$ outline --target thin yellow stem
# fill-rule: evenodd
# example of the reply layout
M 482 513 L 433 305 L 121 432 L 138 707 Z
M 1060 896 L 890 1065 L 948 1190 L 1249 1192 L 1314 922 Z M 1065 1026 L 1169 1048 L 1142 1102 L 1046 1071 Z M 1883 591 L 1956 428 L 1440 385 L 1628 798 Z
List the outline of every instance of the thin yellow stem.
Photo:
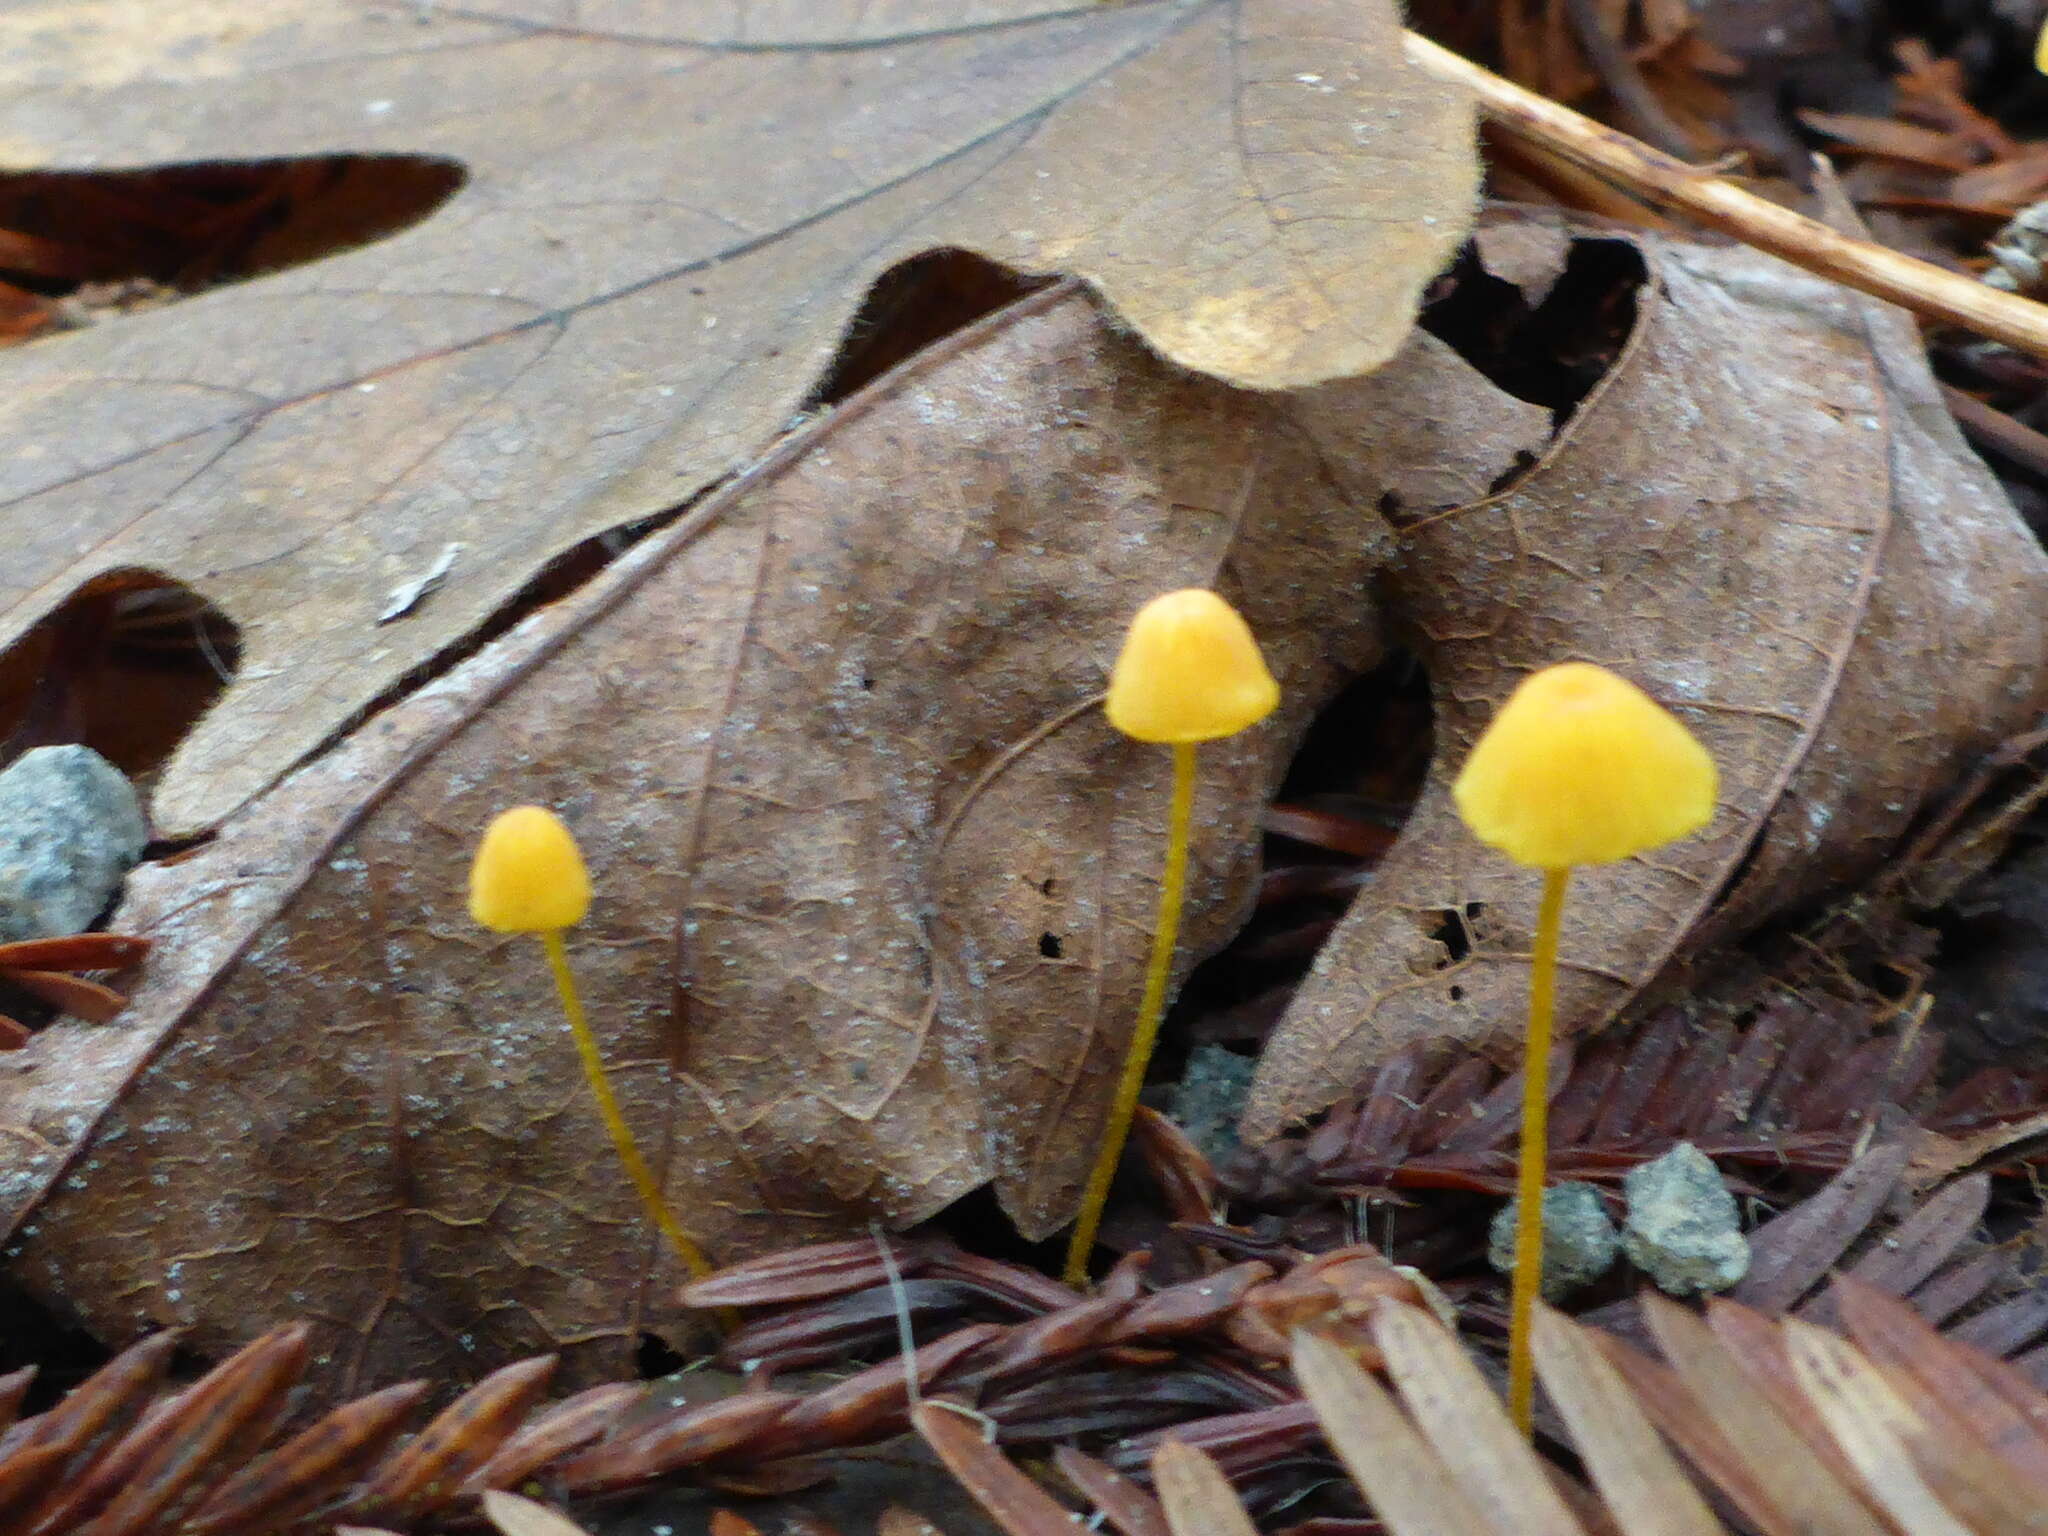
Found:
M 634 1185 L 645 1210 L 696 1279 L 711 1274 L 711 1266 L 701 1250 L 684 1231 L 663 1198 L 655 1178 L 642 1157 L 613 1092 L 595 1039 L 590 1029 L 571 972 L 562 930 L 551 930 L 541 935 L 555 983 L 590 1087 L 618 1155 Z
M 1561 919 L 1570 873 L 1569 867 L 1546 870 L 1532 960 L 1525 1053 L 1520 1155 L 1517 1186 L 1518 1214 L 1512 1284 L 1509 1353 L 1509 1400 L 1512 1419 L 1525 1436 L 1533 1432 L 1533 1364 L 1531 1341 L 1534 1301 L 1540 1290 L 1543 1252 L 1542 1200 L 1546 1174 L 1549 1071 L 1555 1000 L 1555 983 Z
M 1111 1184 L 1125 1143 L 1163 1015 L 1184 898 L 1195 775 L 1195 745 L 1176 742 L 1166 856 L 1149 962 L 1136 1028 L 1127 1053 L 1110 1116 L 1084 1195 L 1067 1252 L 1064 1279 L 1077 1288 L 1087 1284 L 1087 1268 Z

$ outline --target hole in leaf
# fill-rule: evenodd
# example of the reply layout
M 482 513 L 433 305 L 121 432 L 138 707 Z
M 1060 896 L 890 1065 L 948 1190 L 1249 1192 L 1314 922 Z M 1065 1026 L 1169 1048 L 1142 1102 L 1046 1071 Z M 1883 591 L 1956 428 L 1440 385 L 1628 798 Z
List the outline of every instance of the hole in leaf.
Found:
M 965 250 L 946 248 L 925 253 L 894 266 L 875 282 L 849 326 L 836 357 L 808 399 L 805 409 L 814 409 L 840 401 L 897 364 L 989 314 L 1045 286 L 1052 280 L 1028 277 Z
M 1506 392 L 1549 409 L 1559 427 L 1613 365 L 1637 323 L 1639 290 L 1648 277 L 1640 252 L 1624 241 L 1584 238 L 1574 241 L 1563 272 L 1539 305 L 1532 309 L 1520 288 L 1485 271 L 1469 246 L 1461 255 L 1441 296 L 1421 312 L 1420 323 Z
M 642 1380 L 658 1380 L 672 1375 L 690 1365 L 690 1359 L 676 1350 L 659 1335 L 644 1332 L 639 1337 L 635 1358 L 638 1375 Z
M 186 293 L 311 261 L 387 237 L 426 218 L 461 186 L 467 175 L 455 161 L 413 155 L 340 155 L 334 156 L 195 164 L 115 171 L 47 171 L 0 173 L 0 229 L 11 236 L 0 259 L 0 278 L 41 295 L 68 295 L 84 285 L 141 281 Z
M 1469 902 L 1462 909 L 1452 908 L 1441 909 L 1436 923 L 1429 936 L 1444 947 L 1445 957 L 1438 965 L 1439 970 L 1468 958 L 1475 946 L 1477 929 L 1476 922 L 1484 913 L 1484 903 Z M 1458 988 L 1452 988 L 1454 1000 L 1460 995 Z
M 184 585 L 147 569 L 127 568 L 95 577 L 0 655 L 0 760 L 10 761 L 33 747 L 76 742 L 94 749 L 132 777 L 145 779 L 163 763 L 232 679 L 242 655 L 239 630 L 217 607 Z
M 57 1405 L 63 1396 L 112 1359 L 112 1352 L 74 1322 L 37 1299 L 0 1271 L 0 1376 L 31 1365 L 37 1372 L 21 1408 L 24 1414 L 37 1414 Z

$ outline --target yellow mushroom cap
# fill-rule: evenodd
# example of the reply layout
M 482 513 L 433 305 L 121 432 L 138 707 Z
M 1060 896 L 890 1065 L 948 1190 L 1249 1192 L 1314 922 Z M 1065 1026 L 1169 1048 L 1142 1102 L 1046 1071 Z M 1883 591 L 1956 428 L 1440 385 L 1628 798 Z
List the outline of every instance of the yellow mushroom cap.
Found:
M 470 877 L 470 909 L 474 920 L 487 928 L 506 933 L 546 932 L 572 927 L 586 916 L 592 896 L 588 875 L 575 840 L 566 825 L 553 812 L 531 804 L 503 811 L 490 823 L 477 850 Z
M 1112 726 L 1138 740 L 1162 743 L 1193 743 L 1232 735 L 1265 717 L 1278 705 L 1279 690 L 1242 615 L 1220 596 L 1206 589 L 1185 589 L 1153 598 L 1134 616 L 1110 679 L 1105 709 Z
M 1550 869 L 1620 860 L 1678 839 L 1707 825 L 1714 812 L 1719 780 L 1713 759 L 1682 723 L 1630 682 L 1592 664 L 1575 662 L 1552 666 L 1524 679 L 1479 738 L 1451 790 L 1460 816 L 1478 838 L 1523 864 Z

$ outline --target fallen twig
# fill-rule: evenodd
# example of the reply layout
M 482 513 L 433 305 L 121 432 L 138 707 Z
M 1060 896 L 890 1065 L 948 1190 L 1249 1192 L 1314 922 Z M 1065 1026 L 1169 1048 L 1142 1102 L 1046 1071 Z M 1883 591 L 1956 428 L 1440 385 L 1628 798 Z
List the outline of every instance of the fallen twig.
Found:
M 1874 243 L 1839 234 L 1818 221 L 1778 205 L 1515 84 L 1411 31 L 1403 36 L 1408 59 L 1438 76 L 1472 89 L 1484 116 L 1499 129 L 1602 177 L 1656 209 L 1678 214 L 1816 273 L 1944 323 L 1959 326 L 2036 356 L 2048 357 L 2048 307 Z

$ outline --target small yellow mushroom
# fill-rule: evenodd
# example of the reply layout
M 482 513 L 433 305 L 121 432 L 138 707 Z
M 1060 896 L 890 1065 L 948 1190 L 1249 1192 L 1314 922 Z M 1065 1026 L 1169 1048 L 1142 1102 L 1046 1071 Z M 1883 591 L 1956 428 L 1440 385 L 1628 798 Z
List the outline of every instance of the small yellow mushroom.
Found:
M 1695 832 L 1712 820 L 1719 778 L 1711 756 L 1679 721 L 1632 684 L 1595 665 L 1576 661 L 1550 667 L 1524 679 L 1482 734 L 1451 790 L 1460 816 L 1479 839 L 1545 875 L 1532 958 L 1517 1192 L 1519 1215 L 1511 1293 L 1510 1410 L 1525 1434 L 1532 1423 L 1533 1385 L 1530 1331 L 1542 1260 L 1542 1204 L 1547 1148 L 1548 1073 L 1561 916 L 1571 867 L 1623 860 Z
M 537 806 L 522 806 L 503 812 L 492 821 L 478 847 L 470 875 L 470 910 L 477 923 L 500 933 L 534 933 L 541 938 L 582 1067 L 616 1151 L 647 1212 L 695 1278 L 710 1274 L 708 1261 L 671 1212 L 624 1119 L 581 1004 L 568 961 L 564 932 L 586 916 L 592 896 L 588 875 L 572 833 L 554 813 Z
M 1184 589 L 1152 599 L 1134 617 L 1112 674 L 1103 709 L 1114 728 L 1136 740 L 1165 744 L 1192 744 L 1233 735 L 1264 718 L 1279 704 L 1279 689 L 1244 618 L 1218 594 L 1206 589 Z
M 1173 746 L 1174 773 L 1166 856 L 1147 972 L 1136 1027 L 1066 1255 L 1065 1278 L 1070 1285 L 1085 1285 L 1089 1258 L 1161 1023 L 1185 890 L 1197 743 L 1235 734 L 1268 715 L 1279 703 L 1279 689 L 1243 617 L 1219 595 L 1204 589 L 1186 589 L 1152 599 L 1135 615 L 1112 673 L 1104 707 L 1111 725 L 1134 739 Z
M 470 911 L 476 923 L 502 933 L 545 933 L 577 926 L 587 914 L 592 896 L 589 878 L 574 837 L 556 815 L 541 807 L 528 805 L 506 810 L 491 821 L 475 855 L 470 882 Z
M 1459 814 L 1477 837 L 1522 864 L 1546 869 L 1617 861 L 1679 839 L 1705 826 L 1714 812 L 1717 772 L 1707 752 L 1681 723 L 1634 685 L 1595 665 L 1574 661 L 1546 668 L 1523 681 L 1481 736 L 1452 788 Z

